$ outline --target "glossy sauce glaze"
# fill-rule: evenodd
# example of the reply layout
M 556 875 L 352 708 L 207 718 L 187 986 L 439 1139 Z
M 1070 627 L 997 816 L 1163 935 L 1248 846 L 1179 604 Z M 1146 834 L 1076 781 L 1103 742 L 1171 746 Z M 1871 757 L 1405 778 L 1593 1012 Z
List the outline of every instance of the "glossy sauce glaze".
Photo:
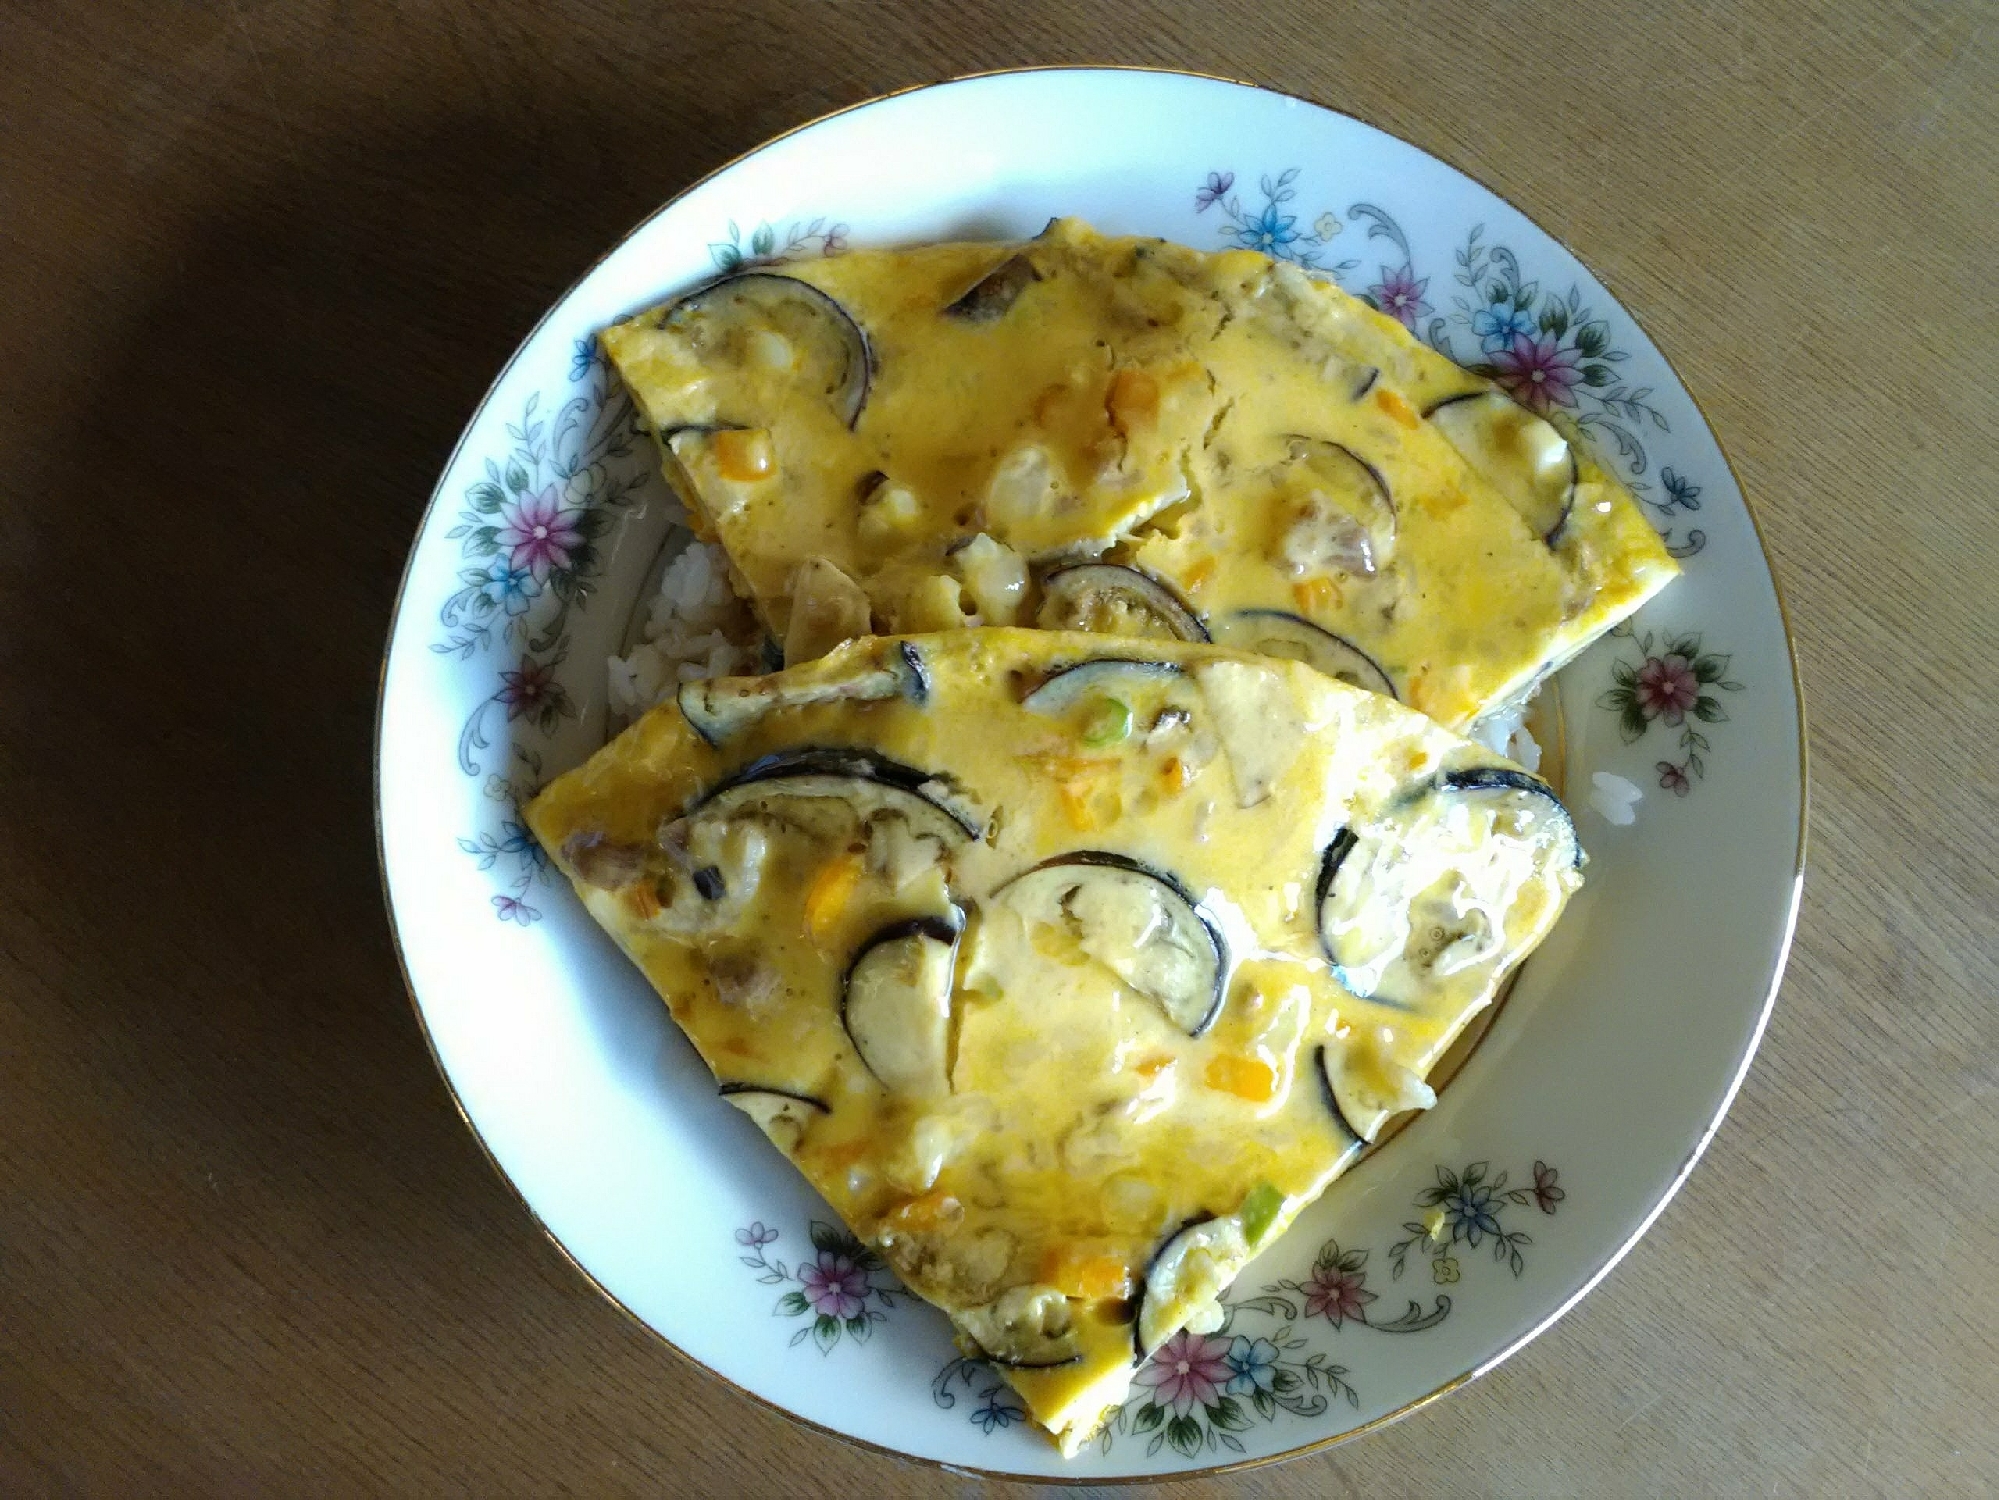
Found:
M 1678 570 L 1628 492 L 1574 440 L 1331 284 L 1247 250 L 1204 254 L 1161 241 L 1105 238 L 1072 219 L 1021 245 L 958 244 L 855 253 L 740 275 L 605 330 L 603 342 L 659 438 L 667 469 L 794 661 L 854 634 L 1019 624 L 1228 642 L 1298 658 L 1462 728 L 1510 701 L 1669 582 Z
M 1212 1320 L 1214 1296 L 1396 1114 L 1431 1102 L 1424 1075 L 1552 923 L 1580 879 L 1573 827 L 1544 785 L 1411 711 L 1293 663 L 1189 644 L 1001 628 L 856 643 L 774 677 L 691 684 L 533 802 L 528 821 L 596 916 L 653 982 L 731 1100 L 754 1116 L 850 1225 L 1007 1372 L 1041 1421 L 1072 1449 L 1125 1391 L 1138 1356 L 1190 1321 Z

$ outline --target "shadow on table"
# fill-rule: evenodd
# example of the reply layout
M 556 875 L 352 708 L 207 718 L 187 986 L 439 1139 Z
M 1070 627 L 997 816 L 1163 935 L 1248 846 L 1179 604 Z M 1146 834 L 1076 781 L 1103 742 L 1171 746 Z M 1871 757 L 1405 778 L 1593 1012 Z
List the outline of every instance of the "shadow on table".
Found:
M 444 1304 L 458 1309 L 497 1245 L 532 1239 L 526 1220 L 492 1186 L 447 1103 L 411 1017 L 383 918 L 372 827 L 371 752 L 380 656 L 404 553 L 443 461 L 487 384 L 547 303 L 647 210 L 773 125 L 763 109 L 711 132 L 717 146 L 676 154 L 634 113 L 588 116 L 545 98 L 540 118 L 398 126 L 318 146 L 262 183 L 246 182 L 197 222 L 136 314 L 83 361 L 71 426 L 45 435 L 41 471 L 22 475 L 34 590 L 0 600 L 0 635 L 11 655 L 13 771 L 0 822 L 21 907 L 13 957 L 40 981 L 19 998 L 40 1075 L 51 1089 L 85 1089 L 105 1133 L 94 1143 L 116 1188 L 76 1211 L 104 1217 L 86 1237 L 132 1239 L 141 1198 L 155 1188 L 173 1223 L 232 1215 L 251 1262 L 352 1234 L 356 1259 L 450 1286 Z M 196 1234 L 156 1248 L 163 1270 L 232 1283 Z M 278 1263 L 248 1268 L 267 1287 L 291 1274 Z M 553 1284 L 574 1285 L 549 1256 Z

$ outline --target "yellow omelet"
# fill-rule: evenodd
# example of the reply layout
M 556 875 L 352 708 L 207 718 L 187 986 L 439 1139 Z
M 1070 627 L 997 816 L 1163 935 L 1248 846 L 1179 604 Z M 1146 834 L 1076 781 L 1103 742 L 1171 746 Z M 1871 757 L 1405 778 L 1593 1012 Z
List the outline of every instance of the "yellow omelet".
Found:
M 601 339 L 656 435 L 670 476 L 793 663 L 852 636 L 1021 624 L 1206 641 L 1299 659 L 1463 729 L 1520 701 L 1541 679 L 1663 587 L 1678 570 L 1631 495 L 1568 434 L 1416 340 L 1398 323 L 1299 268 L 1244 250 L 1206 254 L 1158 240 L 1102 237 L 1077 220 L 1059 220 L 1026 244 L 963 243 L 850 254 L 739 273 L 606 329 Z
M 1200 644 L 999 628 L 856 641 L 773 676 L 693 682 L 532 801 L 526 819 L 592 913 L 653 983 L 734 1104 L 750 1115 L 906 1285 L 950 1314 L 966 1352 L 992 1359 L 1067 1453 L 1124 1397 L 1138 1364 L 1181 1327 L 1214 1328 L 1221 1291 L 1396 1115 L 1434 1102 L 1425 1076 L 1550 927 L 1582 877 L 1574 826 L 1545 783 L 1411 710 L 1295 663 Z

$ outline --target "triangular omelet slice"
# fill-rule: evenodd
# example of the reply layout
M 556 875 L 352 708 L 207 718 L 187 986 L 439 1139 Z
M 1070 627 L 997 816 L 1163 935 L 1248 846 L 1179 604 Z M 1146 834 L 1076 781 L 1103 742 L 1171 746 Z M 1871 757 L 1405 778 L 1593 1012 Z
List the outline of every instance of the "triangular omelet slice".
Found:
M 966 1350 L 991 1358 L 1065 1450 L 1072 1453 L 1125 1394 L 1138 1363 L 1181 1326 L 1212 1327 L 1229 1281 L 1399 1113 L 1433 1102 L 1425 1075 L 1548 929 L 1581 879 L 1574 827 L 1546 784 L 1412 711 L 1299 665 L 1203 645 L 999 628 L 849 643 L 818 661 L 771 676 L 690 683 L 530 804 L 527 821 L 597 919 L 650 978 L 732 1102 L 749 1114 L 908 1286 L 950 1314 Z
M 1669 582 L 1678 569 L 1630 494 L 1579 443 L 1333 285 L 1249 251 L 1203 253 L 1157 240 L 1104 238 L 1076 220 L 1059 220 L 1032 242 L 864 251 L 742 272 L 604 330 L 602 341 L 659 438 L 667 470 L 793 662 L 855 634 L 1017 624 L 1206 640 L 1302 659 L 1461 728 L 1518 701 L 1543 677 Z

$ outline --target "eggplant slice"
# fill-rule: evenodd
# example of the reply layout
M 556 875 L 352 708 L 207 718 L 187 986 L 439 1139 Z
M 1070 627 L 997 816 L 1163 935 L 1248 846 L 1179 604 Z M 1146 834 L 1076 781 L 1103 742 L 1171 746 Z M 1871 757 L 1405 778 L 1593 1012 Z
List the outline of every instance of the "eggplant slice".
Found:
M 1320 944 L 1340 983 L 1358 997 L 1418 1011 L 1425 993 L 1465 972 L 1491 968 L 1509 951 L 1507 925 L 1519 900 L 1535 897 L 1534 884 L 1553 885 L 1565 867 L 1579 867 L 1583 857 L 1571 817 L 1544 781 L 1512 768 L 1484 767 L 1445 771 L 1400 797 L 1371 825 L 1340 830 L 1322 856 L 1316 887 Z M 1540 902 L 1561 899 L 1553 888 L 1539 892 Z
M 689 810 L 688 815 L 729 816 L 764 797 L 843 799 L 859 810 L 871 803 L 888 803 L 912 815 L 911 823 L 952 843 L 982 835 L 986 818 L 963 802 L 951 780 L 861 749 L 817 747 L 771 754 L 755 760 L 707 792 Z
M 1143 684 L 1185 675 L 1179 663 L 1110 657 L 1089 660 L 1054 672 L 1022 699 L 1022 707 L 1030 712 L 1052 716 L 1063 714 L 1092 693 L 1114 697 Z
M 874 702 L 901 697 L 920 707 L 927 702 L 930 689 L 928 674 L 916 645 L 904 642 L 896 650 L 880 653 L 875 659 L 855 663 L 855 670 L 845 677 L 786 685 L 767 678 L 717 678 L 686 683 L 678 690 L 677 701 L 683 716 L 704 742 L 717 748 L 773 711 L 841 701 Z
M 769 1139 L 787 1152 L 795 1148 L 799 1139 L 815 1118 L 829 1114 L 831 1109 L 824 1101 L 805 1093 L 744 1082 L 720 1084 L 719 1095 L 752 1119 Z
M 1151 1355 L 1187 1321 L 1188 1311 L 1216 1302 L 1229 1285 L 1247 1254 L 1247 1243 L 1240 1222 L 1233 1216 L 1220 1218 L 1204 1213 L 1191 1218 L 1163 1241 L 1146 1268 L 1134 1330 L 1135 1352 L 1141 1362 Z
M 963 922 L 935 915 L 900 920 L 876 932 L 860 946 L 842 979 L 840 1009 L 842 1023 L 864 1065 L 891 1092 L 917 1099 L 948 1092 L 948 1050 L 955 957 Z
M 1004 317 L 1027 287 L 1043 278 L 1025 251 L 1011 255 L 943 309 L 944 316 L 969 324 L 980 325 L 992 323 Z
M 658 327 L 682 333 L 702 361 L 778 370 L 789 357 L 791 377 L 802 387 L 822 396 L 847 427 L 855 425 L 868 398 L 874 360 L 866 335 L 839 303 L 819 289 L 797 278 L 758 270 L 728 276 L 689 294 L 665 312 Z
M 1557 545 L 1574 503 L 1580 473 L 1570 441 L 1554 426 L 1496 390 L 1449 396 L 1424 413 L 1466 460 L 1501 493 L 1531 527 L 1550 547 Z
M 1314 1051 L 1314 1067 L 1322 1087 L 1324 1100 L 1340 1132 L 1349 1141 L 1349 1151 L 1366 1146 L 1366 1139 L 1349 1118 L 1339 1099 L 1333 1064 L 1328 1048 L 1322 1043 Z
M 1177 879 L 1125 855 L 1088 849 L 1054 857 L 997 887 L 992 899 L 1013 907 L 1024 919 L 1070 930 L 1088 955 L 1112 970 L 1126 986 L 1157 1004 L 1167 1020 L 1191 1037 L 1201 1036 L 1218 1017 L 1227 991 L 1229 948 L 1221 930 Z
M 1227 616 L 1216 625 L 1216 643 L 1262 655 L 1298 661 L 1352 686 L 1400 700 L 1394 682 L 1380 664 L 1350 640 L 1291 612 L 1273 609 L 1242 609 Z
M 1042 579 L 1042 601 L 1035 621 L 1041 629 L 1078 630 L 1114 635 L 1207 642 L 1211 637 L 1197 614 L 1161 581 L 1138 569 L 1114 564 L 1085 563 L 1054 569 Z
M 988 1304 L 962 1310 L 954 1315 L 954 1323 L 978 1346 L 981 1356 L 996 1366 L 1021 1370 L 1045 1370 L 1078 1363 L 1082 1356 L 1067 1297 L 1055 1288 L 1031 1284 L 1013 1287 Z

